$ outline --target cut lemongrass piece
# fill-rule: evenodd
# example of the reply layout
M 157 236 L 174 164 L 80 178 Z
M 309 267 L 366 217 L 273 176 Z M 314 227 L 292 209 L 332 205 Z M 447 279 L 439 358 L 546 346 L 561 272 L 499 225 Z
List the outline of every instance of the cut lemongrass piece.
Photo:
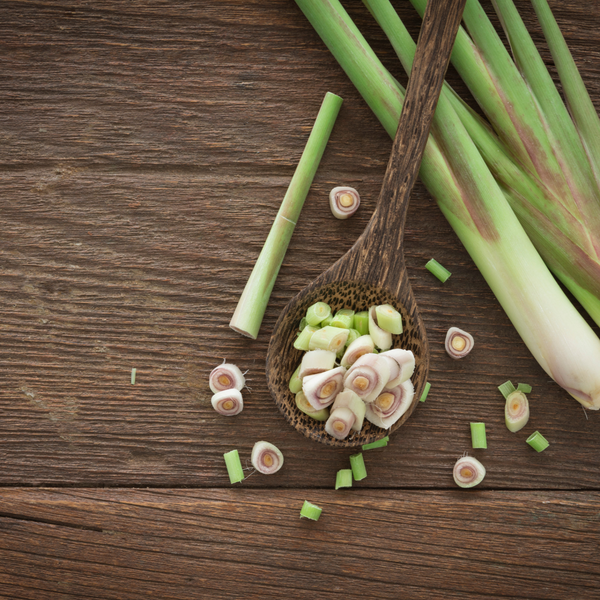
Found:
M 300 364 L 294 372 L 291 377 L 289 383 L 289 390 L 294 394 L 298 393 L 302 388 L 302 380 L 299 376 L 300 368 Z
M 396 368 L 390 368 L 390 379 L 384 387 L 395 387 L 411 378 L 414 372 L 415 366 L 415 358 L 413 352 L 408 350 L 396 348 L 380 353 L 380 356 L 388 359 L 392 359 L 396 364 Z
M 403 330 L 402 322 L 402 318 L 399 312 L 392 306 L 388 304 L 376 306 L 376 313 L 377 323 L 380 328 L 392 334 L 401 334 Z
M 134 385 L 136 381 L 136 372 L 137 372 L 136 368 L 132 368 L 131 373 L 131 384 Z
M 376 307 L 374 306 L 369 309 L 369 319 L 368 323 L 369 327 L 369 334 L 372 338 L 376 346 L 382 350 L 389 350 L 392 346 L 392 333 L 385 331 L 379 327 L 377 320 Z
M 385 437 L 370 443 L 362 445 L 362 450 L 364 451 L 377 448 L 386 447 L 388 444 L 389 440 L 389 436 L 385 436 Z
M 345 488 L 352 487 L 352 481 L 353 477 L 351 469 L 342 469 L 337 472 L 336 476 L 336 480 L 335 489 Z
M 470 427 L 472 443 L 472 448 L 478 448 L 487 449 L 486 428 L 485 423 L 481 422 L 471 422 Z
M 310 347 L 310 341 L 312 337 L 319 329 L 313 326 L 307 325 L 300 333 L 294 342 L 293 346 L 297 349 L 303 351 L 308 351 Z
M 451 276 L 451 272 L 441 265 L 441 264 L 433 258 L 425 264 L 426 268 L 443 283 Z
M 530 416 L 529 404 L 526 394 L 517 389 L 507 395 L 505 406 L 505 423 L 509 431 L 514 432 L 520 431 L 527 423 Z
M 212 370 L 209 376 L 209 385 L 212 392 L 215 393 L 229 389 L 234 389 L 241 390 L 245 385 L 245 379 L 239 368 L 235 365 L 230 363 L 225 363 Z
M 360 197 L 358 192 L 354 188 L 346 186 L 339 186 L 331 189 L 329 196 L 330 206 L 332 214 L 338 219 L 346 219 L 353 215 L 357 210 L 360 204 Z
M 367 404 L 365 418 L 373 424 L 384 429 L 388 429 L 400 419 L 406 412 L 411 405 L 414 395 L 414 387 L 411 381 L 409 380 L 394 388 L 386 389 L 378 396 L 374 402 Z
M 306 320 L 309 325 L 314 326 L 318 325 L 325 319 L 331 315 L 331 308 L 327 303 L 323 302 L 317 302 L 309 307 L 306 314 Z
M 453 475 L 455 483 L 460 487 L 465 488 L 470 488 L 476 486 L 484 479 L 486 472 L 485 467 L 476 459 L 468 455 L 457 460 L 453 470 Z
M 329 417 L 325 424 L 325 431 L 333 437 L 339 440 L 345 439 L 349 434 L 354 424 L 356 418 L 353 412 L 348 408 L 342 407 L 334 410 L 332 409 Z
M 506 382 L 499 386 L 498 387 L 499 390 L 505 398 L 506 399 L 509 395 L 510 394 L 515 391 L 516 388 L 514 386 L 511 381 L 506 381 Z
M 231 451 L 224 454 L 224 458 L 227 470 L 229 477 L 231 485 L 232 484 L 242 481 L 244 479 L 244 475 L 243 470 L 239 456 L 238 450 L 236 449 Z
M 303 391 L 299 391 L 295 396 L 295 402 L 298 409 L 313 419 L 317 421 L 326 421 L 329 417 L 330 412 L 328 407 L 317 410 L 309 403 Z
M 360 332 L 354 328 L 350 328 L 348 331 L 348 337 L 346 343 L 346 348 L 353 342 L 361 336 Z
M 538 452 L 541 452 L 546 449 L 549 445 L 549 443 L 539 431 L 536 431 L 528 437 L 526 441 L 528 444 Z
M 302 359 L 299 372 L 299 378 L 302 379 L 307 376 L 330 370 L 335 367 L 336 353 L 326 350 L 313 350 L 305 353 Z
M 451 327 L 447 333 L 445 343 L 445 349 L 449 356 L 454 359 L 460 359 L 466 356 L 473 349 L 474 341 L 472 335 L 456 327 Z
M 236 389 L 230 389 L 228 390 L 224 390 L 213 395 L 211 399 L 211 403 L 216 412 L 224 416 L 233 416 L 239 414 L 243 409 L 243 400 L 241 392 Z
M 351 366 L 362 356 L 373 352 L 375 348 L 374 343 L 370 335 L 363 335 L 352 342 L 347 348 L 341 360 L 341 365 L 347 368 Z
M 283 466 L 284 460 L 282 452 L 273 444 L 265 441 L 260 441 L 255 443 L 251 455 L 251 462 L 254 468 L 261 473 L 267 475 L 275 473 Z
M 350 456 L 350 463 L 353 476 L 354 480 L 357 481 L 361 480 L 367 477 L 367 472 L 362 453 L 358 453 Z
M 330 324 L 331 326 L 345 329 L 349 329 L 353 328 L 354 324 L 354 311 L 349 309 L 341 309 L 337 311 Z
M 316 505 L 309 502 L 305 500 L 301 509 L 300 513 L 300 517 L 309 519 L 314 521 L 318 521 L 322 512 L 322 509 Z
M 355 313 L 354 318 L 354 328 L 359 331 L 360 335 L 365 335 L 369 333 L 369 315 L 368 311 L 361 311 Z
M 424 389 L 422 393 L 419 401 L 421 402 L 425 402 L 429 393 L 431 386 L 430 382 L 426 382 Z
M 308 376 L 303 379 L 303 391 L 309 403 L 317 410 L 327 407 L 333 403 L 337 394 L 343 389 L 343 380 L 346 369 L 343 367 L 338 367 L 318 374 Z
M 355 420 L 352 426 L 352 429 L 357 432 L 361 430 L 364 422 L 366 406 L 363 400 L 355 393 L 349 389 L 345 389 L 338 393 L 330 409 L 332 413 L 339 408 L 347 408 L 355 415 Z
M 300 322 L 299 325 L 299 332 L 303 331 L 304 329 L 308 324 L 306 317 L 303 317 Z
M 320 327 L 324 327 L 329 326 L 333 318 L 333 315 L 331 314 L 320 323 Z
M 366 402 L 373 402 L 381 392 L 389 379 L 390 372 L 388 364 L 386 360 L 375 354 L 365 354 L 358 359 L 354 363 L 348 370 L 344 377 L 344 387 L 352 390 Z
M 349 330 L 331 326 L 327 326 L 314 332 L 310 339 L 308 346 L 308 350 L 314 350 L 319 349 L 328 350 L 336 353 L 345 346 L 346 341 L 348 337 L 348 331 Z
M 532 387 L 528 384 L 519 383 L 517 387 L 517 390 L 524 393 L 524 394 L 528 394 L 532 391 Z

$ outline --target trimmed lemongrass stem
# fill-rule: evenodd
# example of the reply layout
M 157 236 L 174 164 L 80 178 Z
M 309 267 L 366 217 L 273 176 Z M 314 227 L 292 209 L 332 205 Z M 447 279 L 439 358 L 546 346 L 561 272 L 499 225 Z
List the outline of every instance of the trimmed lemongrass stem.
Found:
M 391 377 L 385 387 L 395 387 L 411 378 L 414 372 L 415 366 L 415 358 L 413 353 L 410 350 L 395 348 L 381 353 L 379 356 L 386 357 L 395 361 L 399 369 L 398 375 L 393 380 Z
M 389 379 L 389 367 L 386 360 L 375 354 L 365 354 L 355 361 L 353 365 L 349 368 L 344 377 L 344 387 L 352 390 L 366 402 L 373 402 L 381 392 Z
M 353 427 L 356 418 L 353 412 L 348 408 L 342 407 L 334 410 L 332 409 L 329 417 L 325 424 L 325 429 L 326 433 L 339 440 L 345 439 L 349 434 Z
M 362 453 L 351 455 L 349 458 L 354 481 L 359 481 L 364 479 L 367 477 L 367 473 L 363 455 Z
M 378 326 L 385 331 L 397 335 L 402 333 L 403 329 L 402 322 L 402 318 L 399 312 L 392 306 L 388 304 L 383 305 L 376 306 L 376 313 Z
M 368 311 L 360 311 L 355 313 L 354 318 L 354 328 L 362 335 L 368 335 Z
M 343 389 L 343 380 L 346 369 L 343 367 L 339 367 L 317 374 L 305 377 L 303 380 L 303 391 L 309 403 L 317 410 L 324 408 L 332 404 L 336 395 Z
M 266 441 L 259 441 L 254 444 L 251 455 L 251 463 L 256 470 L 263 474 L 270 475 L 280 470 L 284 462 L 284 457 L 281 451 L 274 445 Z
M 346 186 L 339 186 L 332 189 L 329 194 L 330 208 L 332 213 L 337 219 L 344 220 L 353 215 L 358 209 L 360 205 L 360 196 L 356 189 Z
M 354 311 L 350 309 L 341 309 L 338 310 L 330 323 L 330 326 L 340 328 L 349 329 L 353 328 L 354 322 Z
M 302 388 L 302 380 L 299 376 L 300 369 L 301 365 L 299 365 L 294 372 L 291 377 L 289 383 L 289 390 L 294 394 L 298 393 Z
M 357 340 L 361 335 L 359 331 L 353 328 L 352 328 L 347 331 L 349 331 L 348 336 L 346 343 L 346 348 L 348 348 L 350 344 Z
M 470 427 L 472 443 L 472 448 L 479 449 L 487 449 L 486 427 L 484 422 L 471 422 Z
M 393 388 L 384 390 L 383 392 L 374 402 L 367 405 L 366 410 L 365 418 L 375 425 L 384 429 L 388 429 L 398 421 L 406 412 L 410 406 L 414 397 L 414 387 L 411 381 L 409 380 Z
M 485 467 L 475 457 L 465 456 L 456 461 L 453 471 L 454 482 L 460 487 L 465 488 L 470 488 L 476 486 L 484 479 L 486 472 Z
M 547 374 L 587 408 L 600 409 L 600 341 L 557 284 L 530 241 L 450 103 L 441 94 L 434 117 L 434 122 L 420 168 L 420 176 L 470 255 L 532 354 Z M 399 85 L 380 62 L 337 0 L 295 0 L 301 9 L 365 99 L 391 137 L 395 135 L 401 109 L 403 93 Z
M 336 480 L 335 489 L 345 488 L 352 487 L 352 481 L 353 477 L 351 469 L 342 469 L 337 472 L 336 476 Z
M 474 340 L 471 334 L 456 327 L 451 327 L 447 332 L 445 343 L 445 348 L 448 355 L 454 359 L 461 359 L 471 352 L 474 346 Z
M 301 157 L 271 229 L 242 294 L 230 323 L 230 327 L 236 331 L 253 339 L 257 337 L 275 280 L 277 276 L 304 203 L 326 146 L 342 103 L 342 99 L 334 94 L 328 92 L 323 101 Z
M 369 334 L 373 340 L 376 346 L 382 350 L 389 350 L 392 346 L 392 334 L 389 332 L 382 329 L 378 324 L 376 310 L 376 306 L 372 306 L 369 310 Z
M 419 401 L 421 402 L 425 402 L 429 393 L 431 386 L 430 382 L 427 381 L 424 387 L 424 389 L 421 396 Z
M 530 414 L 528 399 L 524 392 L 517 389 L 509 394 L 506 399 L 505 408 L 505 423 L 508 430 L 514 433 L 520 431 L 528 422 Z
M 306 317 L 307 324 L 313 326 L 317 326 L 325 319 L 331 315 L 331 308 L 327 303 L 323 302 L 317 302 L 309 307 L 307 310 Z
M 229 363 L 224 363 L 212 370 L 209 376 L 209 386 L 212 392 L 215 393 L 229 389 L 235 389 L 240 390 L 244 388 L 245 384 L 245 378 L 241 371 L 235 364 Z
M 223 454 L 227 470 L 231 484 L 238 483 L 244 479 L 244 474 L 237 448 L 233 450 Z
M 362 450 L 364 451 L 377 448 L 386 447 L 388 444 L 389 440 L 389 436 L 385 436 L 385 437 L 370 443 L 362 445 Z
M 329 325 L 314 332 L 310 339 L 308 346 L 309 350 L 323 349 L 336 353 L 345 346 L 346 341 L 348 337 L 348 330 L 335 327 Z
M 316 410 L 308 401 L 303 391 L 299 391 L 299 392 L 295 394 L 295 402 L 298 409 L 302 412 L 306 414 L 313 419 L 317 421 L 326 421 L 328 418 L 330 413 L 329 408 L 326 407 L 319 410 Z
M 532 391 L 532 387 L 528 384 L 519 383 L 517 387 L 517 390 L 526 394 L 530 393 Z
M 363 335 L 352 342 L 347 348 L 341 360 L 341 365 L 347 368 L 353 365 L 356 360 L 365 354 L 372 353 L 375 347 L 372 339 L 370 335 Z
M 302 379 L 307 376 L 333 369 L 335 365 L 336 355 L 335 353 L 327 350 L 313 350 L 305 353 L 302 359 L 298 376 Z
M 366 410 L 366 406 L 364 402 L 356 393 L 349 389 L 345 389 L 338 393 L 333 404 L 331 406 L 331 413 L 340 408 L 349 408 L 356 418 L 351 428 L 358 433 L 362 428 L 364 421 Z
M 515 391 L 516 389 L 510 380 L 498 386 L 499 390 L 505 398 L 505 400 L 508 396 L 508 395 Z
M 442 265 L 439 262 L 432 258 L 427 262 L 425 266 L 427 270 L 431 272 L 438 280 L 444 283 L 448 280 L 452 273 Z
M 318 521 L 322 513 L 322 509 L 316 505 L 305 500 L 301 509 L 300 514 L 300 518 L 306 518 L 314 521 Z
M 528 437 L 526 441 L 528 444 L 538 452 L 545 450 L 549 445 L 549 443 L 543 435 L 538 431 L 536 431 Z
M 234 416 L 242 412 L 244 406 L 241 392 L 236 389 L 226 389 L 228 390 L 223 390 L 213 395 L 211 399 L 211 403 L 216 412 L 224 416 Z
M 303 351 L 308 351 L 310 347 L 310 341 L 314 333 L 316 333 L 319 329 L 310 325 L 306 325 L 300 333 L 296 339 L 293 344 L 294 348 Z

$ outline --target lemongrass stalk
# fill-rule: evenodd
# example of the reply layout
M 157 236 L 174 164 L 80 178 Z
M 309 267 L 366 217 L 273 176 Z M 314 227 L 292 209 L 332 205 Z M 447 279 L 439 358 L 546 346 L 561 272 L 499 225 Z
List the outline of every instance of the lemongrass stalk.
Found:
M 470 427 L 472 442 L 472 448 L 480 448 L 487 449 L 486 427 L 484 422 L 471 422 Z
M 299 216 L 329 138 L 342 103 L 342 98 L 328 92 L 324 99 L 301 157 L 276 217 L 265 243 L 242 294 L 230 323 L 232 329 L 255 340 L 260 328 L 269 298 Z

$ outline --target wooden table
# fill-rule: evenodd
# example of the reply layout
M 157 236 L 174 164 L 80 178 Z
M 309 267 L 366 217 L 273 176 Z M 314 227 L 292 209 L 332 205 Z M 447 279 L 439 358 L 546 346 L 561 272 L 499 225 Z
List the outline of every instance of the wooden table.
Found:
M 577 599 L 600 598 L 599 420 L 554 384 L 535 362 L 421 182 L 414 190 L 405 233 L 406 262 L 431 345 L 430 395 L 385 448 L 364 453 L 369 476 L 351 489 L 333 490 L 336 470 L 348 467 L 349 450 L 326 447 L 300 436 L 279 414 L 265 384 L 265 355 L 276 318 L 289 299 L 351 247 L 373 212 L 392 143 L 292 0 L 200 0 L 3 1 L 0 5 L 1 90 L 0 321 L 0 599 L 83 599 L 310 598 Z M 345 100 L 279 276 L 257 341 L 243 338 L 228 328 L 229 320 L 286 189 L 326 91 L 338 93 Z M 594 100 L 600 105 L 600 2 L 551 2 Z M 211 408 L 207 374 L 225 358 L 249 372 L 245 412 L 234 418 L 222 418 Z M 246 467 L 253 444 L 262 438 L 275 444 L 285 453 L 285 467 L 273 477 L 254 473 L 235 487 L 229 484 L 222 454 L 237 447 Z M 533 385 L 531 423 L 516 435 L 504 428 L 504 401 L 496 387 L 508 379 Z M 358 0 L 348 0 L 348 9 L 387 67 L 403 82 L 407 81 L 378 27 Z M 327 194 L 338 183 L 357 186 L 364 200 L 357 215 L 340 222 L 329 213 Z M 460 490 L 450 475 L 455 460 L 467 451 L 484 461 L 488 475 L 478 489 Z M 447 358 L 442 344 L 449 326 L 465 328 L 476 337 L 475 351 L 461 362 Z M 469 421 L 486 422 L 488 450 L 470 449 Z M 452 270 L 450 281 L 441 285 L 424 267 L 432 256 Z M 318 523 L 298 518 L 305 498 L 324 508 Z M 524 441 L 538 428 L 552 445 L 538 455 Z M 406 0 L 394 2 L 413 34 L 420 22 Z M 517 2 L 538 41 L 542 39 L 528 3 Z M 447 77 L 462 94 L 465 89 L 452 69 Z

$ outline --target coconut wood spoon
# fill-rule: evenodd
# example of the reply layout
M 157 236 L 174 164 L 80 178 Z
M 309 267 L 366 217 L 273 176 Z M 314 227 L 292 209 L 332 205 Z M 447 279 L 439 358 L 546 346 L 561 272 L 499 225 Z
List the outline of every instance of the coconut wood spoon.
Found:
M 397 131 L 376 209 L 366 229 L 353 246 L 345 255 L 288 303 L 276 323 L 267 354 L 266 368 L 267 384 L 280 410 L 291 425 L 308 437 L 331 446 L 352 447 L 375 441 L 400 427 L 411 414 L 419 400 L 427 380 L 429 361 L 427 337 L 408 278 L 402 247 L 404 226 L 411 191 L 417 176 L 433 116 L 466 0 L 430 0 L 424 16 L 411 73 Z M 392 304 L 402 313 L 403 333 L 393 337 L 393 347 L 411 350 L 415 356 L 416 366 L 412 380 L 415 387 L 414 399 L 408 411 L 387 431 L 366 421 L 362 429 L 343 440 L 337 440 L 325 432 L 324 423 L 310 418 L 296 407 L 295 398 L 288 388 L 290 377 L 301 361 L 302 353 L 293 347 L 299 324 L 308 307 L 318 301 L 329 303 L 333 313 L 342 308 L 350 308 L 356 311 L 368 310 L 371 305 Z

